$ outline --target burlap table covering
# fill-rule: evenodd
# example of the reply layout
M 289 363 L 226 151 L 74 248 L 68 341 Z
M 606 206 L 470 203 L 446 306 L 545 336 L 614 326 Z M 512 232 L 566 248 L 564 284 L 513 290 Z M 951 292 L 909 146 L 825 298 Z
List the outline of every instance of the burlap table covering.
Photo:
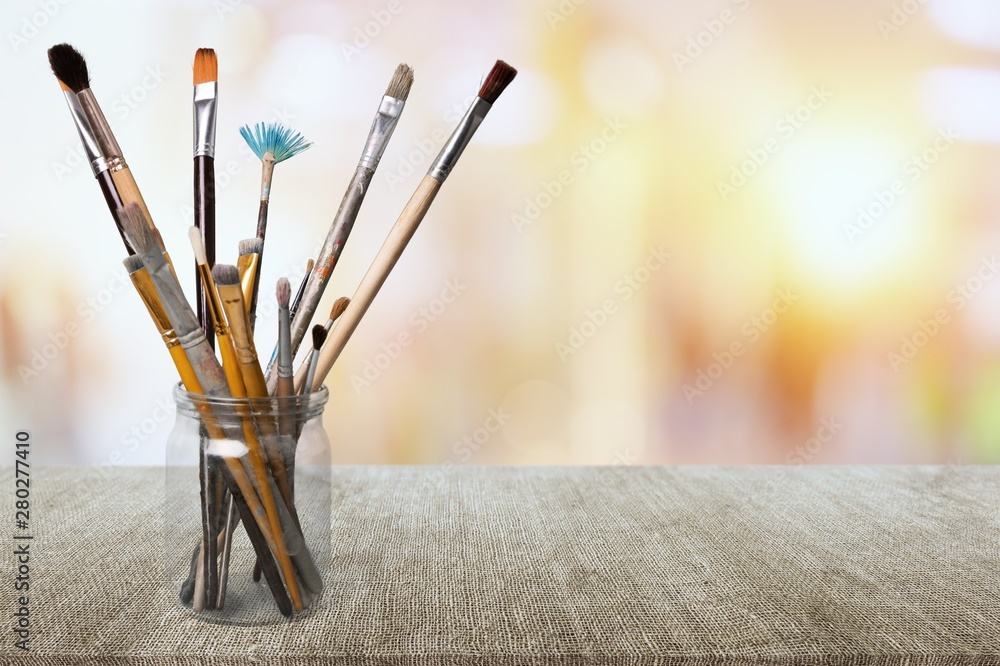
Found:
M 768 467 L 606 468 L 356 467 L 333 469 L 332 566 L 325 574 L 328 588 L 314 613 L 295 622 L 256 628 L 222 627 L 193 621 L 175 605 L 176 591 L 162 584 L 163 520 L 163 471 L 119 468 L 109 477 L 88 469 L 32 469 L 31 652 L 13 649 L 14 570 L 13 541 L 4 560 L 2 664 L 42 664 L 460 664 L 652 663 L 694 665 L 890 664 L 907 665 L 1000 664 L 1000 467 Z M 13 524 L 13 473 L 6 468 L 0 486 Z

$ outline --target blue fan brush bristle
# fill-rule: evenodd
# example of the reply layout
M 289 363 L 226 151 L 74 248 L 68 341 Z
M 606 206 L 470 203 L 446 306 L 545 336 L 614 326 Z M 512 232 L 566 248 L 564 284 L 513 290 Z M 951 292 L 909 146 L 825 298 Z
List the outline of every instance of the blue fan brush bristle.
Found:
M 275 163 L 279 163 L 309 148 L 312 144 L 303 137 L 300 133 L 285 127 L 278 123 L 257 123 L 252 130 L 248 124 L 240 128 L 240 133 L 256 156 L 263 161 L 265 154 L 269 152 L 273 154 Z

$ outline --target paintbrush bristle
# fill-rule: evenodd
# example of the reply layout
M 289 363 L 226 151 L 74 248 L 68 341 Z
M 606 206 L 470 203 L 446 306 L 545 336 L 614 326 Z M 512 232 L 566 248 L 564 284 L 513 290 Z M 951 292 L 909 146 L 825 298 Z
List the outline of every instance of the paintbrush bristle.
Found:
M 346 309 L 350 302 L 350 299 L 346 297 L 340 297 L 335 301 L 331 310 L 329 319 L 335 321 Z
M 323 325 L 317 324 L 312 329 L 313 348 L 318 352 L 322 347 L 325 342 L 328 333 L 326 329 Z
M 278 123 L 257 123 L 252 130 L 248 124 L 240 128 L 240 133 L 256 156 L 262 160 L 267 153 L 273 154 L 275 163 L 281 162 L 302 152 L 310 147 L 312 143 L 306 140 L 300 133 L 285 127 Z
M 276 290 L 276 295 L 278 307 L 282 309 L 288 309 L 291 297 L 291 285 L 287 278 L 283 277 L 277 281 Z
M 239 255 L 242 256 L 252 254 L 260 254 L 262 251 L 264 243 L 263 239 L 257 238 L 250 239 L 246 239 L 239 241 L 238 245 Z
M 60 83 L 77 93 L 89 87 L 90 83 L 88 68 L 84 57 L 71 45 L 64 43 L 51 47 L 48 51 L 48 56 L 51 68 Z
M 239 285 L 239 272 L 236 266 L 223 264 L 218 264 L 212 268 L 212 272 L 215 282 L 220 286 L 228 286 Z
M 404 101 L 407 99 L 407 98 L 413 83 L 414 76 L 412 68 L 405 64 L 398 65 L 384 95 Z
M 199 48 L 196 53 L 193 68 L 193 85 L 209 82 L 214 82 L 218 80 L 218 66 L 216 52 L 210 48 Z
M 124 207 L 118 209 L 117 213 L 130 243 L 136 249 L 139 254 L 152 254 L 155 249 L 159 249 L 161 246 L 146 218 L 145 214 L 138 203 L 127 203 Z
M 207 265 L 208 263 L 207 254 L 200 229 L 194 225 L 189 228 L 189 237 L 195 256 L 196 263 L 199 265 Z
M 501 60 L 498 60 L 488 75 L 479 92 L 478 96 L 492 105 L 495 101 L 516 76 L 517 70 Z
M 141 256 L 134 254 L 135 255 L 130 255 L 123 260 L 123 264 L 130 275 L 143 268 L 144 266 Z

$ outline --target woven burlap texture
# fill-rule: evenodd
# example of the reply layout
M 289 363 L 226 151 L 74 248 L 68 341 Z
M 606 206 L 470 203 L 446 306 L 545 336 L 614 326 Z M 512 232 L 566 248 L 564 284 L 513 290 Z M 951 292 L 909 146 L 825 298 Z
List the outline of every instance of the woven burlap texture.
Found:
M 14 649 L 12 634 L 5 629 L 0 661 L 12 664 L 209 664 L 216 666 L 253 664 L 572 663 L 921 665 L 1000 664 L 1000 467 L 719 467 L 501 468 L 460 467 L 336 467 L 332 475 L 331 547 L 324 595 L 308 617 L 264 627 L 225 627 L 193 621 L 164 582 L 164 472 L 159 470 L 32 469 L 32 646 L 28 655 Z M 3 609 L 14 609 L 13 584 L 3 583 Z M 13 497 L 12 470 L 0 475 Z M 13 581 L 13 555 L 1 565 Z

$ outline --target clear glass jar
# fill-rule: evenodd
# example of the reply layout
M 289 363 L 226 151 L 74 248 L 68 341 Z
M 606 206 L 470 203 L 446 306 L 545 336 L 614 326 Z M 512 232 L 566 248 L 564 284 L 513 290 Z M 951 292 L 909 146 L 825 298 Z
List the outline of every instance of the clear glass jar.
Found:
M 252 626 L 271 623 L 306 613 L 322 593 L 323 572 L 330 570 L 331 468 L 330 446 L 321 418 L 329 396 L 325 386 L 311 395 L 241 399 L 212 397 L 189 393 L 179 386 L 175 389 L 176 419 L 167 443 L 164 564 L 167 583 L 175 599 L 201 620 L 223 624 Z

